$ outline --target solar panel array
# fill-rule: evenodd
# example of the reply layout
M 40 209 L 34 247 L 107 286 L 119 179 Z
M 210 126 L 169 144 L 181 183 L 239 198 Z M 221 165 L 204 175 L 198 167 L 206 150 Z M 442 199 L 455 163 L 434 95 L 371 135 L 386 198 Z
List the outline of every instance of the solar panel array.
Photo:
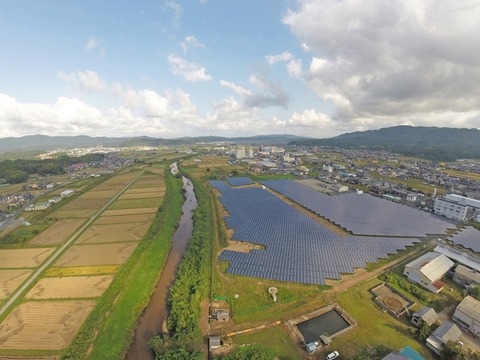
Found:
M 232 186 L 238 186 L 251 185 L 255 183 L 254 181 L 247 177 L 229 177 L 228 179 L 227 177 L 227 182 Z
M 271 180 L 261 182 L 266 186 L 276 191 L 306 208 L 353 233 L 359 235 L 400 236 L 424 237 L 428 234 L 445 234 L 448 228 L 454 228 L 454 222 L 448 219 L 410 207 L 367 194 L 350 193 L 341 195 L 330 196 L 297 182 L 288 180 Z
M 343 236 L 335 233 L 299 210 L 283 201 L 269 191 L 259 188 L 232 188 L 222 181 L 216 180 L 209 183 L 221 192 L 220 200 L 229 214 L 225 219 L 227 226 L 235 230 L 232 239 L 266 246 L 266 250 L 253 250 L 250 254 L 226 250 L 221 253 L 220 259 L 231 262 L 227 272 L 240 275 L 311 284 L 325 284 L 325 279 L 339 279 L 342 273 L 352 273 L 357 268 L 366 266 L 367 262 L 377 262 L 379 258 L 384 258 L 420 240 L 414 238 L 353 236 Z
M 449 240 L 466 248 L 472 249 L 475 252 L 480 252 L 480 231 L 472 227 L 467 227 L 450 238 Z

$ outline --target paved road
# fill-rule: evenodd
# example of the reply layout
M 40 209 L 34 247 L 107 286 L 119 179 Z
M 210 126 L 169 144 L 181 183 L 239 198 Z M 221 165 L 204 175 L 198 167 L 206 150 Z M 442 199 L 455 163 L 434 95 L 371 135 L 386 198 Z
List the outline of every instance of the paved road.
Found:
M 7 311 L 16 300 L 24 294 L 24 293 L 50 265 L 60 257 L 63 253 L 78 237 L 89 225 L 93 222 L 127 189 L 143 174 L 143 171 L 121 190 L 106 204 L 100 209 L 79 229 L 58 249 L 24 282 L 22 286 L 15 291 L 4 305 L 0 309 L 0 316 Z

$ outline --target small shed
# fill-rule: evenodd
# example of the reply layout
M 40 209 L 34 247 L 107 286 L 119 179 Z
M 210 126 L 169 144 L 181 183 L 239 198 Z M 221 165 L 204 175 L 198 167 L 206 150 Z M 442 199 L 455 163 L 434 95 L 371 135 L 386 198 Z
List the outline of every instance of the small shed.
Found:
M 330 344 L 332 341 L 328 336 L 324 335 L 320 335 L 320 339 L 322 343 L 326 346 L 330 345 Z
M 229 320 L 229 310 L 227 309 L 215 309 L 212 314 L 214 319 L 220 322 L 225 322 Z
M 422 326 L 424 322 L 425 323 L 429 325 L 431 325 L 437 321 L 438 317 L 438 316 L 434 309 L 430 307 L 423 307 L 423 308 L 416 312 L 412 314 L 411 322 L 417 326 Z
M 213 336 L 209 337 L 209 348 L 210 350 L 215 349 L 221 347 L 221 338 L 217 336 Z
M 309 354 L 310 354 L 316 351 L 319 347 L 317 342 L 311 342 L 307 344 L 306 345 L 306 349 Z

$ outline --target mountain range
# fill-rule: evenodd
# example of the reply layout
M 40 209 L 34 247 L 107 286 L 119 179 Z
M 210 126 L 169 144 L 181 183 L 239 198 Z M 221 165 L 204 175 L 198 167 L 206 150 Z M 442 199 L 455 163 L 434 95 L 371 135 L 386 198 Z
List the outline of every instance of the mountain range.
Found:
M 188 137 L 173 139 L 163 139 L 144 136 L 140 137 L 120 138 L 80 136 L 57 136 L 33 135 L 15 138 L 13 137 L 0 139 L 0 153 L 37 150 L 42 151 L 86 147 L 102 146 L 119 147 L 133 146 L 192 145 L 202 143 L 227 143 L 261 145 L 278 145 L 335 147 L 348 148 L 357 148 L 377 150 L 384 150 L 411 156 L 417 156 L 432 160 L 445 161 L 453 161 L 460 158 L 473 158 L 480 159 L 480 131 L 476 129 L 400 126 L 396 126 L 382 129 L 348 133 L 334 137 L 321 139 L 302 137 L 291 135 L 268 135 L 245 137 L 220 137 L 214 136 Z

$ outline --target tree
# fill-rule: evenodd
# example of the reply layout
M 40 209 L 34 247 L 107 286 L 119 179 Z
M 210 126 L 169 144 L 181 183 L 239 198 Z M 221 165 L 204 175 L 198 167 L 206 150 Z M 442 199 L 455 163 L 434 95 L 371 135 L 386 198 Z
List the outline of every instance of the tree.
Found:
M 418 329 L 417 330 L 417 335 L 422 342 L 426 341 L 427 338 L 431 335 L 432 331 L 431 327 L 428 323 L 424 322 L 423 322 L 422 326 Z

